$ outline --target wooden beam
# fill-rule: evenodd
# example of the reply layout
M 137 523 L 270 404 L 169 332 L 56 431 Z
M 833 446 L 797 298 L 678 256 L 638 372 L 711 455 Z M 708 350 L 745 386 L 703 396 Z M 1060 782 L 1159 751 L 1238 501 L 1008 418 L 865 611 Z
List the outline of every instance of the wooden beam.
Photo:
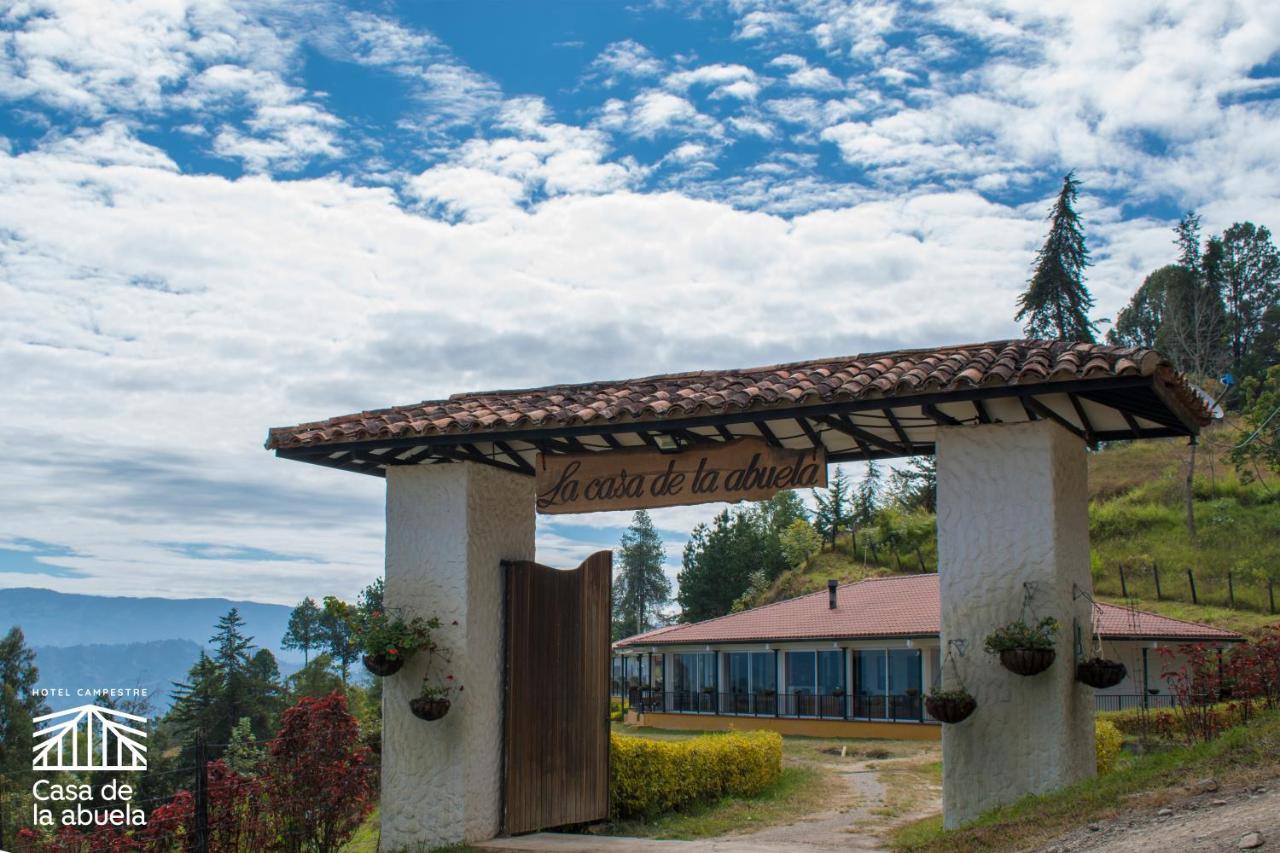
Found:
M 1035 397 L 1026 398 L 1029 406 L 1042 416 L 1056 423 L 1083 440 L 1089 441 L 1083 430 L 1072 423 Z
M 620 442 L 614 434 L 610 433 L 603 433 L 601 436 L 610 447 L 611 448 L 616 450 L 620 449 L 624 449 L 624 445 Z
M 912 447 L 902 447 L 865 430 L 857 426 L 846 418 L 827 417 L 823 416 L 815 419 L 855 439 L 896 454 L 906 456 L 913 455 Z
M 905 430 L 891 408 L 886 408 L 882 410 L 890 425 L 904 447 L 913 447 L 911 438 Z
M 1018 399 L 1029 420 L 1033 422 L 1039 420 L 1041 416 L 1034 407 L 1030 405 L 1028 396 L 1025 394 L 1019 396 Z
M 529 474 L 535 474 L 536 472 L 533 466 L 508 444 L 502 441 L 493 441 L 495 447 L 509 458 L 523 472 Z
M 940 426 L 957 426 L 962 425 L 962 421 L 941 411 L 935 404 L 925 404 L 922 408 L 923 413 L 934 420 Z
M 1096 447 L 1097 443 L 1092 425 L 1078 397 L 1073 394 L 1067 394 L 1068 398 L 1080 422 L 1087 442 L 1092 446 Z
M 719 433 L 724 439 L 726 441 L 734 440 L 737 436 L 724 424 L 717 424 L 716 428 Z
M 981 399 L 975 399 L 971 401 L 975 409 L 980 424 L 988 424 L 992 423 L 992 419 L 984 403 Z
M 1128 411 L 1123 410 L 1119 410 L 1122 416 L 1132 433 L 1132 438 L 1136 439 L 1142 437 L 1142 431 L 1135 419 Z
M 825 445 L 819 435 L 805 418 L 797 418 L 796 422 L 808 438 L 815 448 L 820 448 L 825 449 Z
M 782 444 L 765 421 L 761 420 L 753 424 L 760 432 L 770 446 L 777 447 L 782 447 Z

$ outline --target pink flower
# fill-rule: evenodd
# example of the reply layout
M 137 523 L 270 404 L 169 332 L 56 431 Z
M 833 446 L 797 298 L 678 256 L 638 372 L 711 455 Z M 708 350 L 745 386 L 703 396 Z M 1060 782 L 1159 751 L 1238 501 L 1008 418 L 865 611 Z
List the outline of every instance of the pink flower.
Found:
M 398 654 L 398 650 L 396 648 L 392 647 L 387 649 L 387 654 L 393 656 Z

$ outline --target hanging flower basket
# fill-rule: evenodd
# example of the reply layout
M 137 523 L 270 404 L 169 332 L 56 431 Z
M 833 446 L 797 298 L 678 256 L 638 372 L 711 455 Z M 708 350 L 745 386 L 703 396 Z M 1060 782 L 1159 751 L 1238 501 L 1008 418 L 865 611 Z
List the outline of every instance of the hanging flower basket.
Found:
M 1101 658 L 1094 658 L 1077 663 L 1076 676 L 1077 680 L 1091 687 L 1098 689 L 1103 689 L 1115 686 L 1123 680 L 1127 674 L 1127 667 L 1121 662 L 1108 660 Z
M 947 691 L 933 690 L 925 697 L 925 707 L 931 717 L 945 724 L 953 724 L 961 722 L 966 719 L 976 710 L 977 704 L 973 696 L 964 689 Z
M 378 654 L 367 654 L 363 656 L 363 664 L 369 672 L 378 677 L 387 677 L 397 672 L 403 667 L 404 661 L 401 655 Z
M 1032 648 L 1004 649 L 999 654 L 1001 664 L 1010 671 L 1023 676 L 1034 676 L 1050 668 L 1056 657 L 1055 649 Z
M 413 714 L 421 719 L 429 721 L 439 720 L 447 714 L 451 705 L 449 699 L 436 699 L 420 697 L 410 700 L 409 706 Z

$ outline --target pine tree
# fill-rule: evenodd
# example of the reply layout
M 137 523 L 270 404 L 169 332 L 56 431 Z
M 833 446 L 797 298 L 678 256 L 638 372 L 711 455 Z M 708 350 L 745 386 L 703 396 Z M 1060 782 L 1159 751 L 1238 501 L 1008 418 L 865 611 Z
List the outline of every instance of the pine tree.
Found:
M 817 507 L 814 523 L 820 534 L 834 547 L 840 531 L 850 529 L 853 522 L 853 508 L 851 499 L 850 482 L 841 468 L 837 467 L 835 473 L 831 478 L 825 492 L 814 491 Z
M 1096 327 L 1087 317 L 1094 302 L 1084 283 L 1084 270 L 1089 265 L 1088 252 L 1080 219 L 1074 208 L 1080 183 L 1071 172 L 1064 177 L 1061 190 L 1048 218 L 1051 223 L 1049 233 L 1037 256 L 1035 268 L 1027 289 L 1019 299 L 1019 311 L 1014 319 L 1025 322 L 1025 334 L 1032 338 L 1052 338 L 1064 341 L 1095 341 Z
M 665 556 L 663 544 L 647 511 L 640 510 L 635 513 L 631 524 L 622 536 L 618 557 L 618 572 L 613 584 L 614 630 L 616 640 L 646 631 L 656 626 L 658 610 L 670 600 L 672 586 L 663 571 Z
M 936 512 L 937 496 L 937 480 L 936 457 L 911 457 L 906 467 L 892 472 L 889 490 L 895 503 L 907 510 L 920 509 L 930 512 Z
M 866 471 L 855 492 L 852 502 L 852 518 L 854 523 L 859 526 L 866 525 L 872 523 L 879 508 L 882 499 L 883 485 L 883 478 L 880 467 L 873 459 L 867 462 Z
M 320 623 L 322 612 L 316 602 L 310 597 L 306 597 L 291 611 L 286 630 L 281 642 L 281 648 L 301 650 L 304 652 L 304 665 L 309 662 L 309 651 L 320 647 Z
M 233 728 L 224 758 L 228 767 L 242 776 L 252 777 L 257 775 L 267 755 L 267 750 L 257 743 L 254 734 L 252 722 L 248 717 L 242 717 Z
M 202 733 L 208 740 L 221 721 L 224 686 L 223 673 L 215 660 L 211 658 L 202 650 L 199 659 L 191 666 L 186 682 L 175 682 L 173 695 L 174 703 L 168 717 L 183 737 L 182 761 L 184 765 L 194 762 L 196 737 Z

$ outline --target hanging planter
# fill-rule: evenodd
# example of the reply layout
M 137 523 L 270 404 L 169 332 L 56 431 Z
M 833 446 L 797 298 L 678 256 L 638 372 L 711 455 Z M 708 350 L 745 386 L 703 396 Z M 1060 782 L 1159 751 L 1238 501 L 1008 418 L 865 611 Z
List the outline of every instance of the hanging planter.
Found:
M 931 717 L 945 724 L 956 724 L 966 719 L 976 710 L 977 704 L 973 696 L 963 688 L 952 690 L 943 690 L 935 688 L 925 697 L 925 707 Z
M 985 639 L 985 647 L 988 652 L 999 656 L 1002 665 L 1010 671 L 1023 676 L 1037 675 L 1050 667 L 1056 658 L 1054 640 L 1058 625 L 1056 619 L 1047 616 L 1034 625 L 1029 625 L 1021 619 L 997 629 Z
M 429 721 L 435 721 L 444 717 L 448 712 L 451 706 L 450 700 L 442 698 L 419 697 L 409 701 L 409 705 L 412 713 L 421 719 Z
M 1121 662 L 1096 657 L 1077 663 L 1076 680 L 1096 689 L 1105 689 L 1119 684 L 1127 675 L 1127 667 Z
M 362 657 L 365 668 L 374 675 L 380 677 L 387 677 L 399 671 L 404 666 L 404 658 L 398 654 L 385 653 L 367 654 Z

